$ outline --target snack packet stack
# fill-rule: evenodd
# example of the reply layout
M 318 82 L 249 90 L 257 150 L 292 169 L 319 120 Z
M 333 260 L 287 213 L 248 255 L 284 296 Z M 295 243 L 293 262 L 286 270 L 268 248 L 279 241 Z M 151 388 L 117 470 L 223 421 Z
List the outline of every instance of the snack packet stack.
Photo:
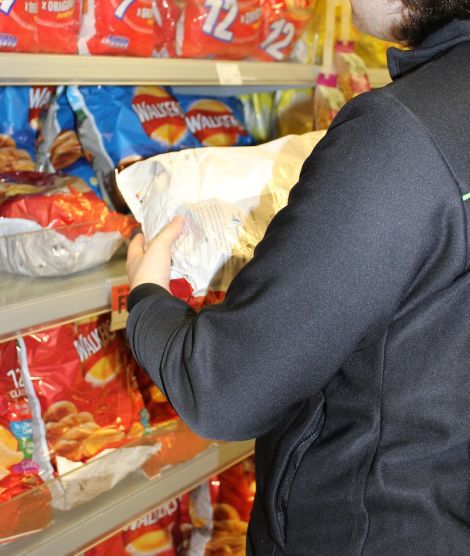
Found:
M 40 467 L 35 460 L 35 445 L 34 441 L 31 410 L 25 391 L 23 379 L 17 356 L 17 350 L 15 341 L 0 343 L 0 544 L 9 542 L 23 535 L 43 529 L 52 522 L 49 492 L 40 478 Z
M 184 11 L 180 23 L 180 29 L 177 42 L 177 53 L 183 57 L 194 58 L 239 59 L 254 57 L 259 44 L 262 14 L 259 0 L 231 0 L 224 2 L 206 2 L 202 0 L 187 0 L 184 5 Z
M 42 472 L 49 478 L 57 474 L 61 480 L 52 483 L 53 505 L 61 509 L 67 509 L 88 500 L 110 488 L 130 472 L 138 468 L 147 458 L 158 450 L 158 446 L 140 445 L 137 441 L 143 436 L 148 418 L 134 375 L 136 365 L 119 333 L 111 332 L 109 316 L 104 315 L 57 327 L 18 339 L 22 350 L 21 365 L 28 397 L 35 410 L 35 425 L 41 433 L 41 442 L 47 455 L 41 462 Z

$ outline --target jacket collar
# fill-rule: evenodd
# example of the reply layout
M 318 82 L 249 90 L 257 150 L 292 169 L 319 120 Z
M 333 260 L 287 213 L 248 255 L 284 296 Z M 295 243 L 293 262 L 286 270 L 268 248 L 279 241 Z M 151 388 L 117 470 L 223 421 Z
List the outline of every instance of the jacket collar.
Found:
M 424 42 L 414 50 L 401 50 L 397 48 L 390 48 L 387 53 L 389 71 L 393 81 L 402 75 L 411 71 L 434 58 L 443 54 L 447 51 L 465 41 L 470 41 L 470 20 L 459 20 L 455 19 L 428 36 Z

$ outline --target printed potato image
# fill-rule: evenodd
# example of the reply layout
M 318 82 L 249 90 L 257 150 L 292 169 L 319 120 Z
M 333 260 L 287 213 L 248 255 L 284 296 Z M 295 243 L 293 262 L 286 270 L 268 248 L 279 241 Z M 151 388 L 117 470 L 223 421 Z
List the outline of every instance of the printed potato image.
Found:
M 86 374 L 84 378 L 88 382 L 96 386 L 102 386 L 113 380 L 119 373 L 121 369 L 118 359 L 119 356 L 117 352 L 111 352 L 97 361 Z
M 200 118 L 202 123 L 202 129 L 193 133 L 204 146 L 224 147 L 231 146 L 236 144 L 240 133 L 239 125 L 230 109 L 227 105 L 220 101 L 212 99 L 202 99 L 193 103 L 188 113 L 188 118 Z M 208 126 L 204 124 L 205 118 L 210 122 Z M 192 125 L 189 125 L 190 130 Z
M 47 410 L 44 415 L 44 422 L 57 422 L 61 420 L 68 415 L 77 413 L 77 407 L 72 402 L 68 401 L 60 401 L 52 404 Z
M 171 549 L 172 545 L 172 540 L 169 533 L 166 529 L 160 529 L 160 530 L 148 532 L 135 539 L 125 547 L 125 553 L 134 556 L 156 556 L 167 550 Z
M 5 134 L 0 134 L 0 148 L 11 147 L 16 147 L 16 141 L 11 137 Z
M 0 467 L 8 468 L 12 466 L 21 462 L 24 458 L 23 453 L 15 450 L 13 450 L 4 444 L 0 442 Z
M 81 442 L 90 436 L 91 434 L 100 429 L 100 428 L 96 423 L 92 422 L 86 422 L 69 429 L 62 437 L 66 440 L 72 440 Z
M 51 163 L 56 170 L 64 169 L 70 166 L 84 155 L 82 148 L 77 135 L 74 130 L 67 130 L 59 134 L 53 143 L 50 150 L 50 157 Z
M 167 400 L 163 393 L 159 388 L 154 385 L 151 385 L 148 390 L 151 398 L 151 401 L 155 403 L 167 403 Z
M 60 422 L 63 426 L 70 427 L 74 427 L 80 425 L 84 423 L 93 422 L 94 420 L 92 414 L 88 412 L 81 412 L 79 413 L 72 413 L 63 418 Z
M 92 433 L 91 435 L 82 442 L 81 447 L 83 457 L 88 458 L 92 457 L 104 448 L 109 446 L 114 443 L 121 441 L 126 434 L 122 431 L 117 431 L 116 429 L 108 428 L 110 429 L 100 428 Z
M 28 152 L 24 150 L 11 147 L 0 148 L 0 171 L 4 172 L 9 171 L 34 171 L 35 165 Z
M 63 424 L 61 420 L 60 422 L 49 422 L 45 424 L 46 436 L 48 443 L 53 446 L 62 438 L 69 428 L 69 427 Z
M 142 156 L 138 155 L 130 155 L 120 160 L 117 166 L 118 171 L 121 171 L 132 164 L 141 160 L 142 160 Z
M 82 458 L 81 442 L 75 440 L 71 440 L 61 439 L 53 445 L 53 449 L 55 454 L 59 456 L 64 457 L 72 461 L 80 461 Z
M 133 101 L 134 109 L 139 117 L 146 133 L 154 140 L 165 144 L 171 146 L 177 145 L 182 139 L 186 131 L 186 124 L 182 113 L 177 102 L 163 87 L 153 86 L 148 87 L 137 87 Z

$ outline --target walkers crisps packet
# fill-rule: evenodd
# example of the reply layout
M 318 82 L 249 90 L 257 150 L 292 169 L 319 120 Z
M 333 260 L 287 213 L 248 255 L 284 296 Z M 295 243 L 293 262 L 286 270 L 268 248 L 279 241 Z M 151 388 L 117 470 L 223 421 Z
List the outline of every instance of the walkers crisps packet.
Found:
M 354 42 L 348 42 L 346 43 L 338 42 L 335 47 L 335 66 L 338 77 L 338 87 L 342 92 L 347 102 L 359 95 L 372 89 L 369 80 L 366 66 L 363 60 L 355 53 L 354 46 Z
M 76 176 L 84 180 L 95 193 L 100 197 L 102 196 L 91 162 L 92 154 L 84 152 L 75 129 L 75 117 L 66 95 L 64 87 L 59 87 L 55 98 L 48 110 L 38 143 L 37 156 L 37 169 L 42 172 L 64 172 L 69 175 Z
M 182 22 L 182 35 L 178 45 L 178 54 L 184 57 L 193 58 L 241 59 L 253 56 L 258 44 L 260 35 L 261 13 L 260 0 L 218 0 L 209 2 L 202 0 L 186 0 Z
M 315 4 L 315 0 L 261 0 L 262 16 L 262 27 L 258 50 L 255 55 L 256 59 L 267 61 L 283 61 L 289 59 L 293 49 L 296 43 L 304 32 L 313 17 Z
M 45 53 L 74 54 L 77 52 L 77 42 L 78 38 L 81 14 L 81 0 L 39 0 L 38 5 L 37 26 L 38 46 L 38 50 Z
M 0 172 L 11 171 L 30 171 L 35 169 L 35 142 L 39 125 L 41 111 L 46 108 L 51 99 L 53 88 L 49 87 L 13 87 L 0 87 Z
M 274 214 L 286 204 L 289 192 L 297 180 L 303 163 L 325 133 L 311 133 L 300 136 L 290 136 L 255 147 L 224 147 L 186 150 L 178 153 L 167 153 L 136 164 L 119 173 L 117 180 L 119 189 L 142 228 L 146 238 L 150 241 L 177 213 L 185 216 L 185 230 L 175 243 L 172 254 L 172 279 L 184 279 L 189 283 L 194 296 L 205 296 L 210 292 L 225 292 L 233 277 L 252 256 L 255 247 L 261 239 Z
M 253 138 L 246 128 L 244 122 L 244 110 L 241 101 L 235 97 L 209 97 L 186 95 L 177 95 L 176 97 L 184 113 L 185 121 L 188 129 L 203 146 L 242 146 L 254 144 Z
M 3 0 L 0 4 L 0 51 L 9 52 L 36 52 L 38 48 L 38 42 L 36 22 L 36 18 L 38 11 L 38 0 Z
M 154 17 L 152 9 L 152 0 L 88 0 L 84 5 L 83 16 L 78 47 L 80 54 L 103 55 L 134 56 L 151 57 L 154 46 Z
M 81 143 L 86 152 L 92 153 L 94 168 L 102 188 L 106 190 L 109 203 L 120 210 L 123 203 L 115 191 L 114 168 L 121 169 L 139 160 L 164 152 L 198 146 L 197 140 L 189 133 L 181 108 L 168 89 L 156 86 L 144 87 L 67 87 L 67 93 L 69 101 L 75 113 Z
M 55 484 L 53 503 L 55 507 L 68 508 L 85 501 L 110 488 L 113 484 L 144 463 L 149 456 L 157 451 L 158 446 L 134 445 L 145 432 L 142 422 L 148 418 L 134 375 L 135 363 L 120 334 L 111 331 L 109 314 L 53 328 L 22 338 L 20 344 L 23 350 L 22 371 L 28 378 L 26 385 L 30 402 L 39 408 L 38 426 L 42 433 L 42 441 L 49 451 L 49 457 L 60 478 L 60 482 Z M 57 490 L 60 485 L 64 492 Z
M 17 356 L 16 341 L 0 343 L 0 544 L 11 540 L 24 534 L 42 529 L 48 525 L 52 519 L 50 508 L 50 497 L 39 476 L 40 469 L 34 458 L 34 447 L 31 410 L 29 405 Z

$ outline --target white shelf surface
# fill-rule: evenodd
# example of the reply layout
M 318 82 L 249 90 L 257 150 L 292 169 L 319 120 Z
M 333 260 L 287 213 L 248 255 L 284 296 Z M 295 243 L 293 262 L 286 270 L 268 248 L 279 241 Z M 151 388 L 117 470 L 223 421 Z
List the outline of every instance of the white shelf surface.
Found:
M 5 85 L 46 84 L 88 84 L 95 85 L 118 84 L 122 85 L 145 84 L 209 86 L 214 85 L 278 85 L 310 86 L 314 83 L 315 73 L 313 66 L 291 63 L 271 63 L 238 61 L 230 62 L 207 60 L 171 59 L 100 56 L 78 56 L 35 54 L 23 54 L 8 53 L 0 55 L 0 84 Z M 220 65 L 225 66 L 230 65 L 238 67 L 241 83 L 223 83 L 219 74 Z
M 300 87 L 313 87 L 319 71 L 319 66 L 294 63 L 272 63 L 241 61 L 228 62 L 211 60 L 167 59 L 124 57 L 2 53 L 0 57 L 0 85 L 52 85 L 56 84 L 109 85 L 157 84 L 179 86 L 208 86 L 283 87 L 287 86 Z M 371 69 L 370 76 L 373 87 L 383 86 L 391 80 L 387 71 Z M 230 72 L 240 76 L 239 82 L 226 82 L 226 66 L 236 71 Z
M 9 556 L 66 556 L 76 554 L 93 543 L 97 539 L 121 528 L 155 508 L 188 491 L 212 476 L 241 461 L 253 453 L 254 441 L 223 443 L 209 448 L 188 462 L 167 468 L 159 477 L 151 481 L 136 473 L 132 474 L 112 489 L 94 500 L 67 512 L 56 512 L 55 523 L 45 530 L 19 540 L 0 549 L 0 555 L 5 554 Z
M 30 278 L 0 272 L 0 341 L 12 338 L 21 333 L 33 329 L 44 328 L 48 325 L 71 320 L 79 316 L 98 313 L 109 309 L 110 301 L 111 285 L 127 284 L 127 278 L 125 270 L 124 253 L 120 252 L 109 262 L 94 269 L 65 277 L 49 278 Z

